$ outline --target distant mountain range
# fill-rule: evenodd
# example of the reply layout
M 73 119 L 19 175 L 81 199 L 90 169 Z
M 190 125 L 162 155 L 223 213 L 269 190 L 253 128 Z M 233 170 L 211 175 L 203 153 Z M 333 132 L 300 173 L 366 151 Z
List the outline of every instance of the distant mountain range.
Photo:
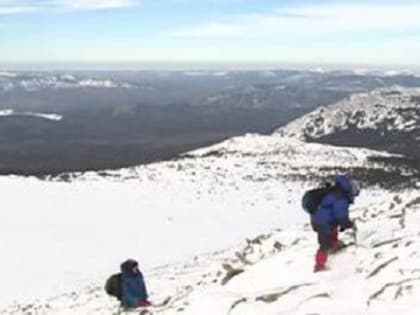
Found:
M 365 70 L 343 71 L 325 71 L 321 69 L 310 70 L 238 71 L 100 71 L 39 72 L 0 71 L 0 174 L 55 174 L 63 172 L 125 167 L 171 158 L 187 151 L 248 133 L 270 134 L 282 126 L 322 106 L 334 104 L 345 109 L 347 100 L 358 99 L 353 94 L 367 93 L 379 89 L 391 95 L 375 96 L 378 100 L 366 101 L 366 106 L 384 103 L 382 117 L 389 117 L 386 111 L 388 98 L 397 104 L 404 101 L 405 90 L 420 86 L 420 77 L 413 73 L 399 72 L 374 72 Z M 417 156 L 418 148 L 411 145 L 418 137 L 416 122 L 409 119 L 414 109 L 403 107 L 400 112 L 394 111 L 395 119 L 393 130 L 378 124 L 378 129 L 358 128 L 364 116 L 360 109 L 348 122 L 349 126 L 356 123 L 355 128 L 335 128 L 333 134 L 326 134 L 316 137 L 316 141 L 373 148 Z M 305 131 L 308 141 L 315 141 L 313 132 Z M 300 128 L 303 123 L 300 119 L 296 124 Z M 397 128 L 406 128 L 405 133 Z

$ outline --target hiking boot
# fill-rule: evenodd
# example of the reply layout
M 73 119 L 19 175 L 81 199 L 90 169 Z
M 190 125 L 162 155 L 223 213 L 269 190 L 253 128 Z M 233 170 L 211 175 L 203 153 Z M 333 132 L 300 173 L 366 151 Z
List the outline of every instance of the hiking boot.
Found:
M 315 273 L 320 272 L 327 270 L 328 269 L 324 266 L 321 266 L 315 265 L 314 270 Z
M 334 254 L 338 252 L 342 249 L 346 247 L 347 246 L 344 242 L 340 241 L 335 242 L 333 245 L 332 244 L 330 251 L 329 249 L 329 253 Z
M 327 252 L 322 250 L 318 250 L 316 254 L 315 261 L 316 261 L 315 268 L 315 272 L 317 272 L 325 269 L 326 261 L 327 263 L 328 256 Z

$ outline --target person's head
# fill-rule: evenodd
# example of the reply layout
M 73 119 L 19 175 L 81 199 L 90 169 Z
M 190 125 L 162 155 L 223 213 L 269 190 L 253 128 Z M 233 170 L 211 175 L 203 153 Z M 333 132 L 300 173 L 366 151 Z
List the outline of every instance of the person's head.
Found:
M 129 273 L 134 274 L 139 273 L 139 268 L 138 263 L 136 260 L 132 259 L 128 259 L 128 260 L 121 264 L 121 271 L 124 273 Z
M 353 202 L 355 198 L 359 195 L 360 191 L 359 187 L 356 181 L 352 180 L 349 175 L 345 174 L 347 175 L 337 175 L 335 178 L 334 183 L 335 181 L 335 186 L 339 188 L 349 200 L 351 202 Z

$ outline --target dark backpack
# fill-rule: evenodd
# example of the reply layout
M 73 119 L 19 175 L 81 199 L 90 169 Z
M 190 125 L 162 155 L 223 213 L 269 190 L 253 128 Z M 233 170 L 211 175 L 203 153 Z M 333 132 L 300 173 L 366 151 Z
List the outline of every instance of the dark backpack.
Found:
M 306 191 L 302 198 L 302 207 L 307 213 L 311 214 L 311 215 L 315 213 L 322 201 L 322 200 L 326 195 L 326 194 L 330 192 L 332 188 L 332 185 L 328 183 L 327 182 L 324 186 Z
M 120 273 L 112 275 L 108 278 L 105 284 L 105 290 L 107 294 L 116 298 L 119 300 L 121 300 L 121 273 Z

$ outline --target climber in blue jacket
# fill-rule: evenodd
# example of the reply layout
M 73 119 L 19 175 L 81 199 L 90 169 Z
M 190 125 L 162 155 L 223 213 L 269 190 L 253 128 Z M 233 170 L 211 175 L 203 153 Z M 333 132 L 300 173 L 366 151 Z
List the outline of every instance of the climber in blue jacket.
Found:
M 121 264 L 121 302 L 123 307 L 128 308 L 146 307 L 152 305 L 148 300 L 148 296 L 143 276 L 139 269 L 137 261 L 130 259 Z
M 325 269 L 329 250 L 333 251 L 337 251 L 341 244 L 338 238 L 338 230 L 343 231 L 350 228 L 355 228 L 355 223 L 349 219 L 349 206 L 353 203 L 355 198 L 359 193 L 359 189 L 354 181 L 352 181 L 348 175 L 337 175 L 334 180 L 335 184 L 323 198 L 318 208 L 311 216 L 311 222 L 313 229 L 317 232 L 318 236 L 319 249 L 316 254 L 315 261 L 315 271 L 321 271 Z

